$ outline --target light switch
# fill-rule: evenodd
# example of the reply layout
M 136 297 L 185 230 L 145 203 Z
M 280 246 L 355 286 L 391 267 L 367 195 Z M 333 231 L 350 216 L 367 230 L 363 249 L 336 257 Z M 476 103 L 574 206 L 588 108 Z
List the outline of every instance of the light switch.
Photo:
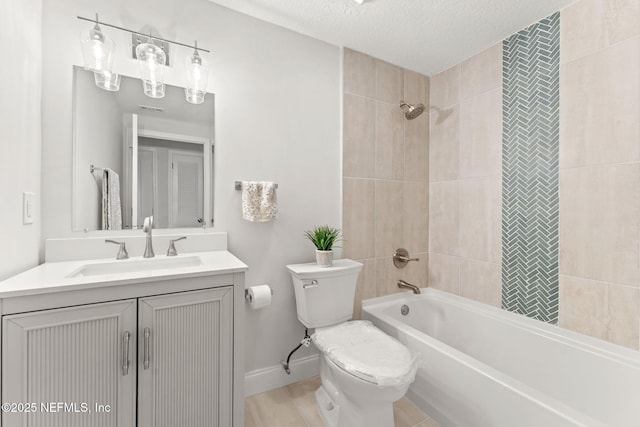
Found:
M 35 210 L 34 202 L 35 198 L 35 194 L 30 192 L 23 192 L 23 224 L 33 224 L 35 215 L 34 209 Z

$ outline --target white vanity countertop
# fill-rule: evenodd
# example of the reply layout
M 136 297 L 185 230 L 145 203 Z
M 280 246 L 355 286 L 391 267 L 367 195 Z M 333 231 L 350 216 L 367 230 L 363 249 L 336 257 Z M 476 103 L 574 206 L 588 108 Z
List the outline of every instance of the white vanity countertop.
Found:
M 126 260 L 117 261 L 113 258 L 75 261 L 55 262 L 47 262 L 10 278 L 0 282 L 0 298 L 42 294 L 64 291 L 78 290 L 109 286 L 184 278 L 199 277 L 216 274 L 228 274 L 247 271 L 248 266 L 226 250 L 214 251 L 185 253 L 172 257 L 161 255 L 147 259 L 140 257 L 132 257 Z M 190 265 L 167 268 L 147 269 L 143 271 L 125 271 L 133 263 L 151 260 L 157 265 L 161 265 L 163 260 L 170 262 L 184 258 L 191 259 L 195 257 L 199 258 L 199 265 Z M 101 263 L 113 265 L 114 272 L 106 274 L 83 275 L 72 277 L 68 277 L 89 264 L 93 267 L 99 267 Z M 121 265 L 123 271 L 116 271 Z

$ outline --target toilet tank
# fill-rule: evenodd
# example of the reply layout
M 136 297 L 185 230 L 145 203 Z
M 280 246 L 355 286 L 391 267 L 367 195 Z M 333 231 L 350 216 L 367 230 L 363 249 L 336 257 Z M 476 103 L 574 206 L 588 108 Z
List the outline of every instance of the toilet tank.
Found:
M 314 263 L 287 265 L 287 269 L 291 272 L 294 288 L 298 319 L 308 328 L 315 328 L 333 325 L 346 321 L 352 318 L 357 278 L 362 267 L 361 263 L 348 259 L 334 260 L 332 267 L 321 267 Z

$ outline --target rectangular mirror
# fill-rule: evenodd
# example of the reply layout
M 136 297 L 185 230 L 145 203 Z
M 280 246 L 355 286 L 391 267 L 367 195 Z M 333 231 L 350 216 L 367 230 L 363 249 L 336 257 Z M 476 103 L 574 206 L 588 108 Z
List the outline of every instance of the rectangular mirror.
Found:
M 75 231 L 130 229 L 141 228 L 144 217 L 154 215 L 154 228 L 200 227 L 213 225 L 214 94 L 207 94 L 204 103 L 197 105 L 186 102 L 183 88 L 166 85 L 165 98 L 155 99 L 145 96 L 139 79 L 122 76 L 120 91 L 107 91 L 96 87 L 93 73 L 76 66 L 74 70 L 73 123 L 73 213 L 72 226 Z

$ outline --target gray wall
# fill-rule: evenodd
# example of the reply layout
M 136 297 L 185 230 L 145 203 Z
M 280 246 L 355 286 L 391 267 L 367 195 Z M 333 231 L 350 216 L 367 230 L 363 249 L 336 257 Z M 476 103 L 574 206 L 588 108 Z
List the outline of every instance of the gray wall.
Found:
M 0 280 L 37 265 L 41 228 L 40 202 L 41 130 L 41 34 L 42 0 L 0 0 L 0 45 L 6 62 L 0 69 L 0 81 L 4 82 L 0 101 L 0 207 L 0 233 L 2 240 L 0 247 Z M 22 195 L 25 191 L 35 193 L 35 223 L 27 225 L 22 224 Z
M 76 199 L 73 211 L 75 218 L 74 230 L 96 230 L 102 228 L 102 171 L 98 170 L 91 174 L 89 170 L 91 164 L 100 168 L 112 168 L 121 178 L 119 183 L 123 184 L 122 155 L 123 119 L 114 92 L 100 90 L 95 86 L 93 73 L 76 68 L 76 89 L 75 103 L 76 114 L 75 137 L 78 141 L 74 147 L 75 151 L 74 178 Z M 95 88 L 91 96 L 86 96 L 87 89 L 91 90 Z
M 72 65 L 82 63 L 78 34 L 90 24 L 75 19 L 77 15 L 90 17 L 99 11 L 101 20 L 126 27 L 139 28 L 146 24 L 155 25 L 166 38 L 189 42 L 197 39 L 199 45 L 213 52 L 204 56 L 210 61 L 209 91 L 216 93 L 215 141 L 215 230 L 229 232 L 229 249 L 249 265 L 246 281 L 247 286 L 269 282 L 275 293 L 272 306 L 259 311 L 248 311 L 246 317 L 246 370 L 250 371 L 276 365 L 301 338 L 303 329 L 297 320 L 292 286 L 285 264 L 313 261 L 313 246 L 303 239 L 303 231 L 317 224 L 340 225 L 340 175 L 341 165 L 340 142 L 340 52 L 339 48 L 245 16 L 202 0 L 189 0 L 182 2 L 139 0 L 133 2 L 88 0 L 47 0 L 43 12 L 43 59 L 47 72 L 43 84 L 43 210 L 45 214 L 43 238 L 78 235 L 71 230 Z M 242 220 L 240 210 L 240 193 L 234 190 L 234 180 L 272 180 L 278 182 L 280 216 L 275 222 L 255 224 Z M 114 71 L 127 75 L 138 76 L 137 66 L 133 60 L 124 57 L 130 38 L 118 31 L 104 30 L 119 46 Z M 167 71 L 166 83 L 183 86 L 183 57 L 190 54 L 189 49 L 175 48 L 176 66 Z

